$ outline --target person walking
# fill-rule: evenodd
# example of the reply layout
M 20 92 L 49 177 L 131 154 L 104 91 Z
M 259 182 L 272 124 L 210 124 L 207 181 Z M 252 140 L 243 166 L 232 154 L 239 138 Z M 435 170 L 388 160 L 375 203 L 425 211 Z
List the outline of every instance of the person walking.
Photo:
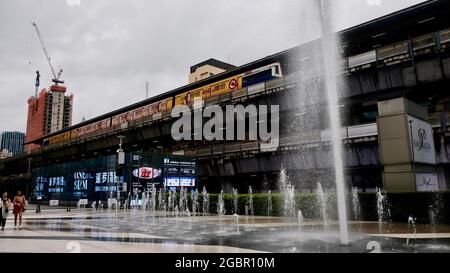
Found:
M 14 221 L 14 229 L 17 229 L 17 220 L 19 217 L 19 229 L 22 229 L 22 217 L 26 207 L 26 200 L 25 196 L 23 196 L 21 191 L 17 191 L 17 195 L 15 196 L 13 200 L 13 204 L 14 208 L 13 207 Z
M 2 198 L 0 204 L 0 223 L 1 229 L 3 232 L 6 223 L 7 217 L 9 212 L 10 200 L 8 199 L 7 192 L 5 192 L 2 196 Z

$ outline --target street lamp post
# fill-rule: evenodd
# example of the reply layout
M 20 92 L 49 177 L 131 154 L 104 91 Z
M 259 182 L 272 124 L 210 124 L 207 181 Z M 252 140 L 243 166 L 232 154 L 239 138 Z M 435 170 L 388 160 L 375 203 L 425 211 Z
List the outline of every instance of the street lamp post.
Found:
M 27 161 L 28 159 L 28 167 L 27 172 L 29 179 L 30 177 L 30 181 L 31 183 L 31 164 L 32 158 L 28 158 Z M 29 185 L 28 185 L 29 183 L 26 183 L 26 191 L 25 195 L 29 197 L 27 198 L 31 197 L 29 195 Z
M 122 168 L 122 167 L 125 163 L 125 156 L 124 151 L 122 147 L 123 143 L 123 141 L 125 138 L 125 136 L 121 135 L 120 135 L 116 137 L 120 138 L 119 139 L 119 148 L 117 151 L 118 155 L 118 159 L 117 164 L 118 162 L 118 168 Z M 116 181 L 117 199 L 117 203 L 116 205 L 117 207 L 120 201 L 120 191 L 119 187 L 120 183 L 119 179 L 116 175 Z
M 32 173 L 31 172 L 31 164 L 32 158 L 28 158 L 28 174 Z

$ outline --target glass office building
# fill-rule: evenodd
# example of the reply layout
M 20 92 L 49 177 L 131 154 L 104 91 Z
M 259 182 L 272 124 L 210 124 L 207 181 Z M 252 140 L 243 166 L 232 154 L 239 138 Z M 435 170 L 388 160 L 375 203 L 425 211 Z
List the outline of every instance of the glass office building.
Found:
M 17 156 L 22 154 L 23 152 L 24 142 L 25 138 L 25 134 L 20 132 L 1 132 L 0 137 L 0 150 L 8 150 L 9 153 L 12 153 L 13 156 Z

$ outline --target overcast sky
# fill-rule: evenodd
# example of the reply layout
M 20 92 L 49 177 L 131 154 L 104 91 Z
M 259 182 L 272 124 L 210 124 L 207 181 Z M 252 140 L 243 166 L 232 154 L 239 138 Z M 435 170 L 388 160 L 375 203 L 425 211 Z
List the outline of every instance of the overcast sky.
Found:
M 0 4 L 0 131 L 20 130 L 26 131 L 27 99 L 34 94 L 35 70 L 41 70 L 41 88 L 51 86 L 51 72 L 31 22 L 37 22 L 55 67 L 62 66 L 64 70 L 62 77 L 66 82 L 69 92 L 75 95 L 73 123 L 79 123 L 84 115 L 88 119 L 138 101 L 145 98 L 145 82 L 150 81 L 150 95 L 155 95 L 186 84 L 190 66 L 212 57 L 236 65 L 240 65 L 287 49 L 314 38 L 316 34 L 311 6 L 314 0 L 114 0 L 23 0 L 6 1 L 2 0 Z M 417 0 L 333 0 L 336 29 L 343 29 L 423 1 Z

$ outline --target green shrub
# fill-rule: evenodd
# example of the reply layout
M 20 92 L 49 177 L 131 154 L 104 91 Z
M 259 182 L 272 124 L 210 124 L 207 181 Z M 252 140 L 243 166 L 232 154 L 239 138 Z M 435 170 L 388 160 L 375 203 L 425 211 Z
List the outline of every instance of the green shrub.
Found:
M 395 222 L 407 222 L 409 216 L 414 216 L 419 223 L 429 223 L 429 209 L 430 205 L 437 212 L 436 219 L 436 223 L 446 224 L 450 224 L 450 217 L 448 208 L 450 208 L 450 192 L 443 192 L 439 193 L 410 193 L 388 194 L 387 197 L 388 206 L 391 213 L 391 220 Z M 296 205 L 296 209 L 301 210 L 304 217 L 308 219 L 319 219 L 321 216 L 321 211 L 314 193 L 297 193 L 295 197 Z M 359 195 L 361 210 L 361 220 L 366 221 L 378 221 L 377 204 L 376 193 L 361 193 Z M 268 216 L 268 194 L 253 194 L 254 212 L 256 216 Z M 283 196 L 279 193 L 272 193 L 272 216 L 284 216 L 283 203 Z M 328 196 L 327 211 L 328 217 L 333 220 L 337 220 L 338 216 L 337 209 L 336 195 L 331 192 Z M 239 195 L 238 208 L 240 216 L 245 214 L 245 207 L 248 203 L 249 197 L 248 193 Z M 230 194 L 224 194 L 224 199 L 226 212 L 227 216 L 233 213 L 233 196 Z M 210 202 L 209 213 L 217 213 L 217 208 L 218 194 L 210 194 Z M 352 197 L 348 194 L 347 203 L 348 219 L 353 219 L 352 202 Z M 200 209 L 202 206 L 202 196 L 200 194 L 199 199 Z M 191 201 L 189 198 L 189 206 L 191 206 Z

